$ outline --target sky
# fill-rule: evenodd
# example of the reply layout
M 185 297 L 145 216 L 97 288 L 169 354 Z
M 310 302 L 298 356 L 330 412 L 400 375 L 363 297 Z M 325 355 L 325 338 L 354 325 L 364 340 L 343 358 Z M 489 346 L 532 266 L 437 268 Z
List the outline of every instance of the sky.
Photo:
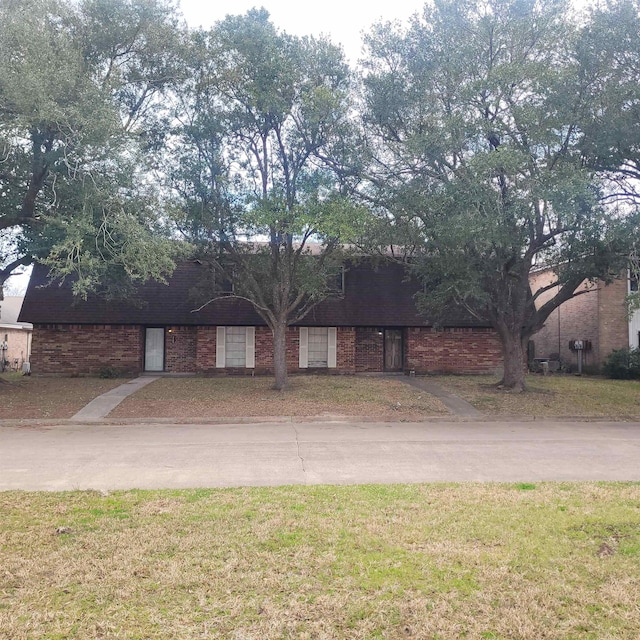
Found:
M 276 27 L 293 35 L 328 35 L 334 43 L 342 45 L 349 60 L 355 63 L 360 56 L 361 34 L 381 19 L 405 21 L 424 6 L 426 0 L 326 0 L 319 2 L 310 2 L 287 0 L 239 0 L 231 2 L 211 0 L 180 0 L 183 15 L 190 27 L 202 26 L 207 27 L 228 14 L 242 14 L 254 7 L 263 7 L 269 11 L 272 21 Z

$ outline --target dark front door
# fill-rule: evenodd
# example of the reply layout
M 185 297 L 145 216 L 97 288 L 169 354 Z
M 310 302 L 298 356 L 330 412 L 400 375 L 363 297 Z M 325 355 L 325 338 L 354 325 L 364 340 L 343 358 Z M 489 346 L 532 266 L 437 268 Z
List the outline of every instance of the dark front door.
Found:
M 385 329 L 384 334 L 384 367 L 385 371 L 401 371 L 403 367 L 402 330 L 400 329 Z

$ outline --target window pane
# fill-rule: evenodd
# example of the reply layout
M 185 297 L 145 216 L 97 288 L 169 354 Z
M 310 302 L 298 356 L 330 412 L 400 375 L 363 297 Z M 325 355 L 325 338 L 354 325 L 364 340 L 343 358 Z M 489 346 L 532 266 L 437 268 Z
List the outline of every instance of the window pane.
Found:
M 245 367 L 246 363 L 246 327 L 227 327 L 225 334 L 225 366 L 230 367 Z
M 315 328 L 311 326 L 308 330 L 308 367 L 328 367 L 328 329 L 325 327 Z

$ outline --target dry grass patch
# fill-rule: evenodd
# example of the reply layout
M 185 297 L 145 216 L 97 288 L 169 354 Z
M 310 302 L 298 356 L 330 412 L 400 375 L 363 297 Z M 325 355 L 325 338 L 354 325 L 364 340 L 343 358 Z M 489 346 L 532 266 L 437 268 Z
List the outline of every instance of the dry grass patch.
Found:
M 502 414 L 546 416 L 588 416 L 637 417 L 640 413 L 640 382 L 560 375 L 542 376 L 530 374 L 527 378 L 528 392 L 520 394 L 509 393 L 495 388 L 498 379 L 490 376 L 440 376 L 434 378 L 439 384 L 468 401 L 484 413 L 496 415 Z
M 518 485 L 419 485 L 131 492 L 102 496 L 93 492 L 56 494 L 0 493 L 0 637 L 13 640 L 32 638 L 95 639 L 99 638 L 350 639 L 392 638 L 435 639 L 466 638 L 514 640 L 637 640 L 640 623 L 640 484 L 526 484 Z
M 69 418 L 96 397 L 125 382 L 125 379 L 71 378 L 61 378 L 14 375 L 2 377 L 10 383 L 0 385 L 0 401 L 2 405 L 1 417 L 6 419 L 37 418 L 45 419 L 52 418 Z
M 291 376 L 291 389 L 281 393 L 272 389 L 273 379 L 268 377 L 180 378 L 163 378 L 147 386 L 128 398 L 111 413 L 109 417 L 124 418 L 154 417 L 183 418 L 200 418 L 254 416 L 364 415 L 369 416 L 395 416 L 399 419 L 418 419 L 423 416 L 444 414 L 448 411 L 439 400 L 400 381 L 369 377 L 337 376 Z

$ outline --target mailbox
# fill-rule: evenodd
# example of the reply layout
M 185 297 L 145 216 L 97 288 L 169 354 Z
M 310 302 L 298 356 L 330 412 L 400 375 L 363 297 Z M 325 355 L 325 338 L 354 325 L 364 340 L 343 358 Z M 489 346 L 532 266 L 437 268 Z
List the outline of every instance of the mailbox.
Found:
M 582 375 L 584 353 L 590 351 L 592 347 L 591 341 L 587 340 L 581 340 L 571 340 L 569 343 L 569 347 L 571 350 L 576 352 L 577 358 L 577 363 L 578 375 Z
M 570 340 L 569 343 L 569 349 L 573 351 L 590 351 L 592 348 L 592 344 L 590 340 Z

